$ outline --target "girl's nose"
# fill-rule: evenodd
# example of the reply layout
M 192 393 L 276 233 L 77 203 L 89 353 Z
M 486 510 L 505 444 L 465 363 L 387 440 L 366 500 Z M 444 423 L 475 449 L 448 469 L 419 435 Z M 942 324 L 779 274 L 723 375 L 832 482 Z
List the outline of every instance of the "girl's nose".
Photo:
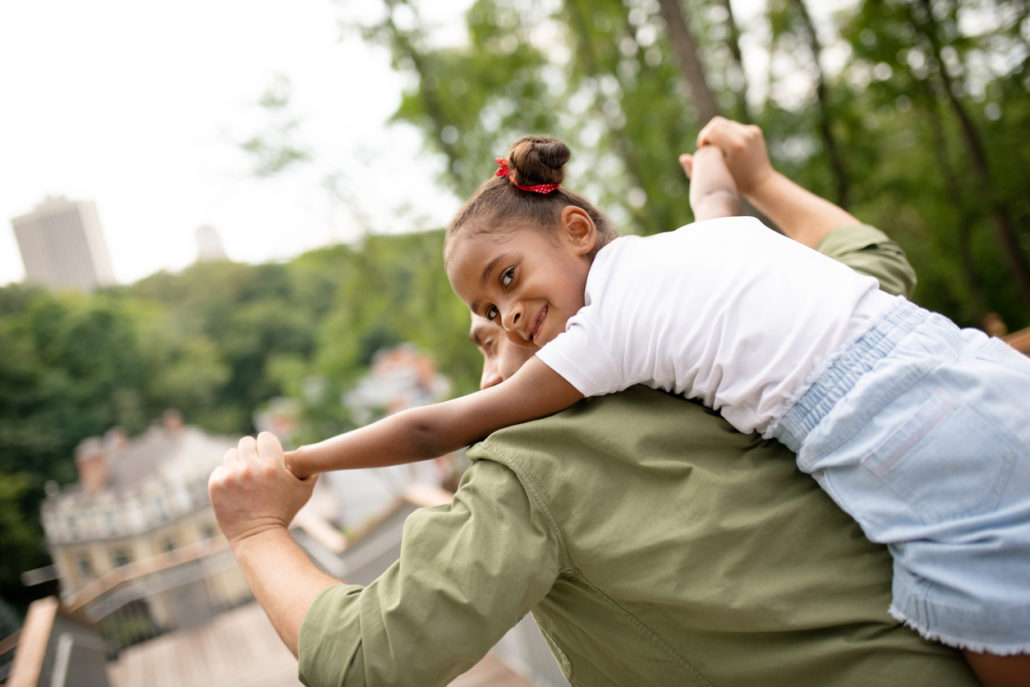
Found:
M 518 325 L 520 324 L 522 311 L 521 306 L 516 305 L 508 310 L 502 317 L 502 325 L 505 330 L 509 332 L 517 331 Z

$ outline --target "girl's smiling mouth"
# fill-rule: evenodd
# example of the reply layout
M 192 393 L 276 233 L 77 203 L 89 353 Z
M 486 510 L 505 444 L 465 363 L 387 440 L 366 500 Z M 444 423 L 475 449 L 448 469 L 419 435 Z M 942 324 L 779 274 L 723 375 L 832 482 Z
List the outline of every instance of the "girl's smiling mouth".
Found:
M 548 306 L 545 304 L 537 314 L 529 330 L 529 341 L 535 343 L 535 339 L 539 334 L 548 310 Z

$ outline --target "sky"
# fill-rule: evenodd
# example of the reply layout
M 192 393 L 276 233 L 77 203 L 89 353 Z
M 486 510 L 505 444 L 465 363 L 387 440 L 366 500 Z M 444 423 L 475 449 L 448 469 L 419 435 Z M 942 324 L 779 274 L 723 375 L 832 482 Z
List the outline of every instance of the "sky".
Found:
M 195 261 L 197 227 L 210 224 L 218 231 L 230 259 L 251 262 L 282 260 L 327 243 L 353 240 L 364 228 L 384 232 L 443 226 L 461 203 L 433 183 L 441 162 L 426 152 L 413 128 L 386 123 L 400 101 L 405 78 L 391 71 L 388 54 L 340 27 L 340 19 L 380 4 L 321 0 L 182 0 L 172 4 L 125 0 L 36 0 L 0 3 L 0 245 L 0 285 L 23 279 L 24 271 L 10 219 L 28 213 L 49 195 L 96 202 L 117 281 L 128 284 L 159 270 L 177 271 Z M 298 121 L 295 141 L 311 152 L 311 161 L 265 179 L 254 174 L 254 159 L 240 148 L 241 142 L 269 130 L 271 118 L 257 103 L 270 86 L 287 80 L 291 87 L 290 115 Z M 431 22 L 458 27 L 467 1 L 425 0 L 419 10 Z M 340 193 L 328 193 L 323 180 L 336 177 Z

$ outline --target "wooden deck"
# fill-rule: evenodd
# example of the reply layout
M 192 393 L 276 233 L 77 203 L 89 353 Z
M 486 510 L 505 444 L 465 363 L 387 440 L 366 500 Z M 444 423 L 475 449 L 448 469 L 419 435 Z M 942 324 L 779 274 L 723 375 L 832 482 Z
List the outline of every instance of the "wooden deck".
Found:
M 209 687 L 213 685 L 231 685 L 235 687 L 286 687 L 299 686 L 296 660 L 284 646 L 258 604 L 252 603 L 219 615 L 203 626 L 162 636 L 123 651 L 116 662 L 109 664 L 108 675 L 112 687 Z M 488 654 L 480 663 L 451 683 L 451 687 L 534 687 L 533 683 L 527 681 L 510 670 L 494 654 Z
M 241 687 L 274 687 L 299 686 L 296 660 L 282 643 L 258 604 L 252 603 L 217 616 L 203 626 L 174 632 L 126 649 L 109 668 L 109 678 L 113 687 L 135 687 L 143 684 L 152 687 L 204 687 L 212 685 L 235 685 Z

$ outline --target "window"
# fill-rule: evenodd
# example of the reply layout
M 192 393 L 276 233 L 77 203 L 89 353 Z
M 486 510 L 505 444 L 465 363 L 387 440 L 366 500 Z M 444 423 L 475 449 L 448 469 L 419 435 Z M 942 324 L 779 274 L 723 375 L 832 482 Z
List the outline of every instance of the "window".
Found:
M 131 554 L 125 550 L 117 550 L 113 556 L 113 563 L 115 567 L 119 567 L 129 565 L 132 561 Z

